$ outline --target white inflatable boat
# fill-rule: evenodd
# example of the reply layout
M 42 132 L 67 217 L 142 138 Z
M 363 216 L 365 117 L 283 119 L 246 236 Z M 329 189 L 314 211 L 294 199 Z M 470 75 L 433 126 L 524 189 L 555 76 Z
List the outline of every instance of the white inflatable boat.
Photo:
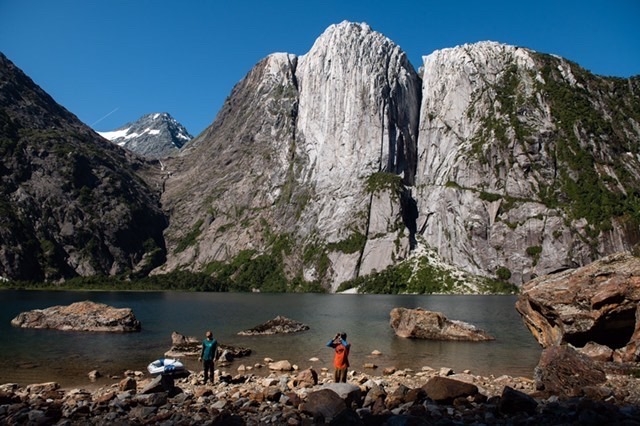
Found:
M 176 359 L 165 358 L 161 358 L 150 363 L 147 368 L 150 374 L 155 375 L 178 375 L 187 372 L 182 362 Z

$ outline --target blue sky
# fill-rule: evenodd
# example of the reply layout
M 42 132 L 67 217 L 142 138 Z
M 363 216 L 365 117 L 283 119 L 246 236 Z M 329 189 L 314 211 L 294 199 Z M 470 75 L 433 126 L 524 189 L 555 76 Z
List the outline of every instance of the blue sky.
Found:
M 305 54 L 319 35 L 330 25 L 346 20 L 366 23 L 398 44 L 407 54 L 417 70 L 422 58 L 435 50 L 478 41 L 491 40 L 562 56 L 597 74 L 624 77 L 640 74 L 640 0 L 453 1 L 411 1 L 285 0 L 244 1 L 168 0 L 0 0 L 0 50 L 58 102 L 99 132 L 112 130 L 147 113 L 168 111 L 195 136 L 210 124 L 233 87 L 261 59 L 273 52 Z

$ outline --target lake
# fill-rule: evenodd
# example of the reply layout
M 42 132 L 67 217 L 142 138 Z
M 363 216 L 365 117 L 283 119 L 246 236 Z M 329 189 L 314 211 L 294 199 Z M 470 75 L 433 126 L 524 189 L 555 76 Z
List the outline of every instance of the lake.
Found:
M 459 372 L 468 368 L 474 375 L 508 375 L 531 377 L 542 350 L 526 328 L 515 308 L 516 295 L 376 295 L 155 292 L 36 291 L 0 290 L 0 382 L 25 384 L 56 381 L 65 387 L 87 384 L 87 372 L 96 369 L 106 376 L 121 375 L 125 369 L 146 371 L 147 364 L 160 357 L 170 348 L 172 331 L 201 339 L 209 328 L 219 342 L 229 345 L 247 347 L 253 351 L 250 357 L 237 360 L 223 370 L 235 375 L 238 365 L 254 365 L 269 357 L 275 360 L 287 359 L 301 368 L 331 368 L 332 350 L 324 345 L 339 331 L 345 331 L 351 344 L 351 369 L 379 375 L 385 367 L 420 369 L 424 366 L 435 368 L 450 367 Z M 67 305 L 85 299 L 118 307 L 130 307 L 142 325 L 142 332 L 121 334 L 70 332 L 13 328 L 9 322 L 21 312 L 58 305 Z M 389 325 L 389 313 L 394 307 L 421 308 L 441 312 L 450 319 L 469 322 L 494 336 L 497 340 L 488 342 L 447 342 L 416 340 L 397 337 Z M 310 330 L 295 334 L 264 336 L 240 336 L 236 334 L 272 319 L 279 315 L 307 324 Z M 187 368 L 200 371 L 200 366 L 196 359 L 184 359 Z M 378 365 L 378 370 L 363 370 L 363 365 L 368 362 Z M 266 369 L 253 369 L 253 374 L 269 374 Z M 378 356 L 370 355 L 375 349 L 383 353 Z M 308 361 L 315 356 L 319 361 Z

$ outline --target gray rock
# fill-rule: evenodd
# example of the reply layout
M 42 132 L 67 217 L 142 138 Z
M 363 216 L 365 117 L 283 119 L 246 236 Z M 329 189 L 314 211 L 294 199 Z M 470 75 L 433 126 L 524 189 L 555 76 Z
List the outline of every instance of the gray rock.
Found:
M 352 408 L 361 407 L 363 403 L 362 398 L 362 392 L 359 386 L 349 383 L 327 383 L 322 386 L 322 389 L 328 389 L 336 393 L 339 397 L 343 399 L 348 407 Z
M 155 377 L 145 385 L 142 388 L 139 393 L 142 394 L 148 394 L 152 393 L 161 392 L 165 390 L 162 382 L 163 378 L 162 374 Z
M 506 385 L 501 396 L 498 407 L 501 413 L 508 415 L 512 415 L 517 413 L 524 412 L 530 415 L 534 414 L 538 405 L 537 401 L 531 396 L 507 386 Z

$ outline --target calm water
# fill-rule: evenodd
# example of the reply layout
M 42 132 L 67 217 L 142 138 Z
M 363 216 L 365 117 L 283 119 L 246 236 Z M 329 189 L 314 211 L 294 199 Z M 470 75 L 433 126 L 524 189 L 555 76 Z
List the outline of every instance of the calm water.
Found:
M 352 369 L 361 370 L 364 362 L 373 362 L 380 367 L 377 372 L 388 366 L 418 370 L 423 366 L 435 368 L 450 367 L 457 371 L 469 369 L 475 374 L 516 375 L 531 377 L 541 350 L 514 309 L 515 296 L 438 296 L 217 293 L 0 291 L 0 383 L 14 382 L 24 384 L 55 380 L 67 387 L 87 383 L 87 372 L 97 369 L 105 375 L 120 375 L 127 369 L 146 371 L 147 364 L 163 355 L 171 347 L 171 333 L 175 331 L 185 335 L 200 337 L 210 328 L 220 343 L 253 349 L 252 357 L 235 361 L 226 371 L 234 375 L 239 364 L 252 365 L 268 357 L 278 360 L 287 359 L 303 368 L 310 366 L 315 368 L 330 367 L 332 351 L 324 345 L 338 331 L 346 331 L 352 345 L 351 358 Z M 121 334 L 68 332 L 12 328 L 10 320 L 23 311 L 67 304 L 84 300 L 104 303 L 116 307 L 130 307 L 142 325 L 142 332 Z M 396 337 L 389 325 L 389 313 L 393 307 L 421 308 L 443 312 L 448 318 L 470 322 L 496 337 L 495 341 L 478 343 L 419 341 Z M 290 335 L 239 337 L 236 333 L 272 319 L 279 314 L 309 325 L 311 330 Z M 199 370 L 197 359 L 185 361 L 189 369 Z M 375 357 L 370 355 L 373 350 L 380 350 L 383 355 Z M 311 362 L 310 357 L 317 357 L 321 361 Z

